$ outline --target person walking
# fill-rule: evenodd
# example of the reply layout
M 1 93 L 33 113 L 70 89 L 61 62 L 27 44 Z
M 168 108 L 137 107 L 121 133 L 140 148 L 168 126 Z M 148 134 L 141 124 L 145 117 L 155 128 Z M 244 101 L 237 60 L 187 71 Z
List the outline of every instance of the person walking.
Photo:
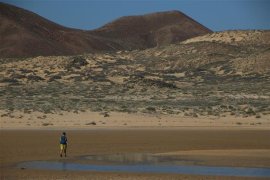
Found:
M 68 142 L 67 137 L 65 132 L 63 132 L 60 138 L 60 156 L 61 158 L 64 152 L 65 157 L 67 156 L 67 152 L 66 154 L 67 148 L 67 140 Z

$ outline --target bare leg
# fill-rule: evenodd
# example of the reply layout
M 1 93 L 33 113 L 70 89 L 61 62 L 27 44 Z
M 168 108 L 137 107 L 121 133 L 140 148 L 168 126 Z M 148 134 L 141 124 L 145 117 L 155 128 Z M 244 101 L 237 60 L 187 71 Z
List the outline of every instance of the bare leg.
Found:
M 67 144 L 66 147 L 65 146 L 64 150 L 65 158 L 67 155 L 66 154 Z
M 60 157 L 62 157 L 63 149 L 61 145 L 60 148 Z

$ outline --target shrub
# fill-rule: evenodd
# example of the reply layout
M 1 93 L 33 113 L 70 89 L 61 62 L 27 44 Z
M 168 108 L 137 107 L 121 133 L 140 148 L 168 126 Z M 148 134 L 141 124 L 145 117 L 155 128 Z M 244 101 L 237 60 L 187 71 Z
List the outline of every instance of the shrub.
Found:
M 46 126 L 53 125 L 53 123 L 44 123 L 41 125 Z
M 261 116 L 260 115 L 256 115 L 256 118 L 261 118 Z
M 84 125 L 96 125 L 96 122 L 94 120 L 93 122 L 87 123 Z
M 156 112 L 156 111 L 155 107 L 147 107 L 146 110 Z
M 68 63 L 67 68 L 71 68 L 73 67 L 79 69 L 83 66 L 85 66 L 89 63 L 84 58 L 80 56 L 75 56 L 77 57 L 73 57 L 73 58 L 69 64 Z
M 12 78 L 4 78 L 0 80 L 0 82 L 5 83 L 16 83 L 20 82 L 16 79 Z

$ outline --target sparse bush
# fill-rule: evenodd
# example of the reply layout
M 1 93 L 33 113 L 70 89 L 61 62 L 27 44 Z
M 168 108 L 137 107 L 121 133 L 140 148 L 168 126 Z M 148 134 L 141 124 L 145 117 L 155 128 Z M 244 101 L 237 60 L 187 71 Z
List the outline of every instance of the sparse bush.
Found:
M 104 116 L 105 117 L 109 117 L 110 116 L 108 112 L 101 112 L 100 114 Z
M 31 112 L 31 110 L 27 109 L 25 109 L 23 110 L 25 114 L 30 114 Z
M 50 77 L 48 81 L 50 82 L 55 80 L 63 78 L 59 75 L 55 75 L 51 77 Z
M 148 107 L 145 109 L 152 112 L 156 112 L 156 108 L 154 107 Z
M 21 73 L 25 74 L 30 73 L 34 72 L 33 71 L 28 69 L 20 69 Z
M 261 118 L 261 115 L 256 115 L 256 118 Z
M 256 114 L 252 108 L 248 108 L 245 112 L 247 113 L 245 114 L 252 115 L 256 115 Z
M 46 126 L 53 125 L 53 123 L 42 123 L 43 126 Z
M 87 123 L 84 125 L 96 125 L 96 122 L 92 121 L 94 122 Z
M 207 115 L 213 115 L 213 112 L 211 111 L 207 111 Z
M 46 74 L 50 74 L 50 71 L 46 70 L 44 70 L 45 75 Z
M 68 70 L 70 68 L 75 68 L 79 69 L 83 66 L 85 66 L 89 63 L 84 58 L 80 56 L 75 56 L 77 57 L 73 57 L 73 58 L 69 64 L 67 66 Z
M 193 117 L 197 117 L 199 116 L 195 113 L 193 113 L 192 115 Z
M 21 74 L 12 74 L 10 77 L 10 78 L 15 79 L 21 79 L 26 78 L 26 76 Z
M 77 82 L 78 81 L 82 81 L 82 76 L 76 76 L 72 78 L 74 79 L 73 80 Z
M 4 78 L 0 80 L 0 82 L 5 83 L 18 83 L 19 81 L 17 79 L 13 78 Z
M 1 117 L 6 117 L 10 114 L 1 114 Z
M 27 78 L 28 80 L 33 81 L 40 81 L 44 80 L 44 79 L 38 76 L 34 75 L 28 75 Z

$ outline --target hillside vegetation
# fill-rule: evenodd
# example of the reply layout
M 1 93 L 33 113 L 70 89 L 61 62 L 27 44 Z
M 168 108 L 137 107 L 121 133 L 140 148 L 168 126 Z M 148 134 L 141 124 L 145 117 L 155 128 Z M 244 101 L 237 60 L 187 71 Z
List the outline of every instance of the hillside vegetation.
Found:
M 113 112 L 113 111 L 133 113 L 162 114 L 196 117 L 206 116 L 223 117 L 231 116 L 236 117 L 246 117 L 253 116 L 257 118 L 270 118 L 270 64 L 269 31 L 230 31 L 216 33 L 198 37 L 181 43 L 144 50 L 124 51 L 119 51 L 115 53 L 107 53 L 85 54 L 77 56 L 53 56 L 29 58 L 1 59 L 0 72 L 0 109 L 7 112 L 1 116 L 12 116 L 13 111 L 19 111 L 27 113 L 38 111 L 45 113 L 60 113 L 69 111 L 77 113 L 81 111 Z

